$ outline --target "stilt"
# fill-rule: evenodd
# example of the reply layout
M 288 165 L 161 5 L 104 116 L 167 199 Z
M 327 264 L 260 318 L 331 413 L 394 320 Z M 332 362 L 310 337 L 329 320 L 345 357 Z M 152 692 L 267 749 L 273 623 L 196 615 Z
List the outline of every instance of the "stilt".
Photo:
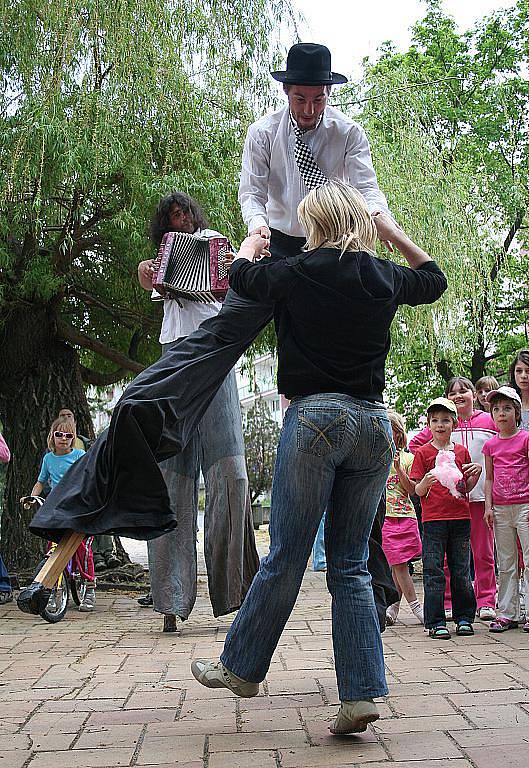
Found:
M 85 537 L 85 533 L 69 532 L 64 535 L 31 584 L 20 592 L 17 601 L 18 607 L 24 612 L 39 615 L 47 603 L 51 591 L 79 545 Z

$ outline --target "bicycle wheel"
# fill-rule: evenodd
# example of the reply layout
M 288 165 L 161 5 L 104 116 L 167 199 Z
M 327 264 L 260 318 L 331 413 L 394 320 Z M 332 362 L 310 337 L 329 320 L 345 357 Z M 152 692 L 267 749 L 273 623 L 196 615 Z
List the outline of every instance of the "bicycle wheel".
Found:
M 73 600 L 77 606 L 81 605 L 84 599 L 86 592 L 86 583 L 78 572 L 71 575 L 70 584 L 70 589 Z
M 40 616 L 50 623 L 58 623 L 64 616 L 68 607 L 70 591 L 69 588 L 69 576 L 68 571 L 64 570 L 57 583 L 53 589 L 45 607 L 40 612 Z M 38 573 L 46 560 L 43 560 L 39 565 L 36 573 Z

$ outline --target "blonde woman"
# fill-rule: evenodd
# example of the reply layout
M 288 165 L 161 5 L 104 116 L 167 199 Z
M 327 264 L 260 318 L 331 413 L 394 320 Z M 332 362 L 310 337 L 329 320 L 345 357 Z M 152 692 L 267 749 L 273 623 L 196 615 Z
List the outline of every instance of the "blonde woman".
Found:
M 253 265 L 268 243 L 257 234 L 245 239 L 230 272 L 230 285 L 243 297 L 274 302 L 278 349 L 278 390 L 291 400 L 279 442 L 272 492 L 270 528 L 271 547 L 229 632 L 219 662 L 193 661 L 192 670 L 197 680 L 207 687 L 225 687 L 241 697 L 255 696 L 268 670 L 272 656 L 297 597 L 314 538 L 325 507 L 327 511 L 327 583 L 332 596 L 332 615 L 335 662 L 341 708 L 331 730 L 335 734 L 360 732 L 380 716 L 372 699 L 387 693 L 381 640 L 367 565 L 368 539 L 378 502 L 384 489 L 394 453 L 390 424 L 382 401 L 385 359 L 389 350 L 391 322 L 400 303 L 416 305 L 435 301 L 446 288 L 446 279 L 437 265 L 384 214 L 371 217 L 359 192 L 343 182 L 329 182 L 307 194 L 298 209 L 299 219 L 308 235 L 305 253 L 278 262 L 265 258 Z M 377 233 L 381 239 L 392 241 L 407 260 L 411 269 L 374 256 Z

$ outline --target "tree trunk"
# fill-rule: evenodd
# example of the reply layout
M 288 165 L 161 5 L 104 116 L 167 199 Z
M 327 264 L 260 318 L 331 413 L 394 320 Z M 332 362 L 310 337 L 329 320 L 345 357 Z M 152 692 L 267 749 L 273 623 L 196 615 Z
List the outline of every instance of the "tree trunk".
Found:
M 478 345 L 473 349 L 471 364 L 471 379 L 474 383 L 483 376 L 485 375 L 486 356 L 483 341 L 478 339 Z
M 3 423 L 5 438 L 11 450 L 12 459 L 8 467 L 1 525 L 2 554 L 11 571 L 35 566 L 45 546 L 44 541 L 31 535 L 28 530 L 30 515 L 23 510 L 19 502 L 21 496 L 29 494 L 37 479 L 43 457 L 47 448 L 47 436 L 52 422 L 62 407 L 69 407 L 76 414 L 78 429 L 82 434 L 93 436 L 93 428 L 80 374 L 77 351 L 57 338 L 55 316 L 52 307 L 37 305 L 13 312 L 6 320 L 0 333 L 0 416 Z

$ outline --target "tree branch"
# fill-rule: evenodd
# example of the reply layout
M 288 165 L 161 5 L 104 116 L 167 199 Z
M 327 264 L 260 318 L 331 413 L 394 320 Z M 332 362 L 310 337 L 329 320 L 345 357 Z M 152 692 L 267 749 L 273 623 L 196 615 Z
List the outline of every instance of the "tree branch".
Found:
M 121 381 L 127 377 L 129 373 L 125 368 L 119 368 L 115 371 L 110 373 L 101 373 L 80 364 L 80 372 L 84 383 L 95 386 L 103 387 L 112 385 Z
M 76 287 L 69 289 L 68 295 L 73 296 L 90 305 L 101 309 L 113 317 L 119 319 L 120 323 L 130 328 L 136 328 L 138 323 L 145 327 L 149 328 L 158 324 L 159 318 L 150 318 L 133 310 L 116 305 L 112 307 L 85 291 Z
M 503 264 L 513 240 L 521 225 L 525 214 L 525 209 L 517 211 L 515 219 L 507 235 L 501 248 L 498 252 L 493 266 L 490 273 L 490 279 L 492 283 L 495 280 Z
M 61 319 L 57 320 L 57 332 L 59 337 L 71 343 L 92 351 L 113 362 L 119 366 L 134 373 L 139 373 L 143 371 L 145 366 L 131 359 L 117 350 L 113 349 L 81 332 Z

